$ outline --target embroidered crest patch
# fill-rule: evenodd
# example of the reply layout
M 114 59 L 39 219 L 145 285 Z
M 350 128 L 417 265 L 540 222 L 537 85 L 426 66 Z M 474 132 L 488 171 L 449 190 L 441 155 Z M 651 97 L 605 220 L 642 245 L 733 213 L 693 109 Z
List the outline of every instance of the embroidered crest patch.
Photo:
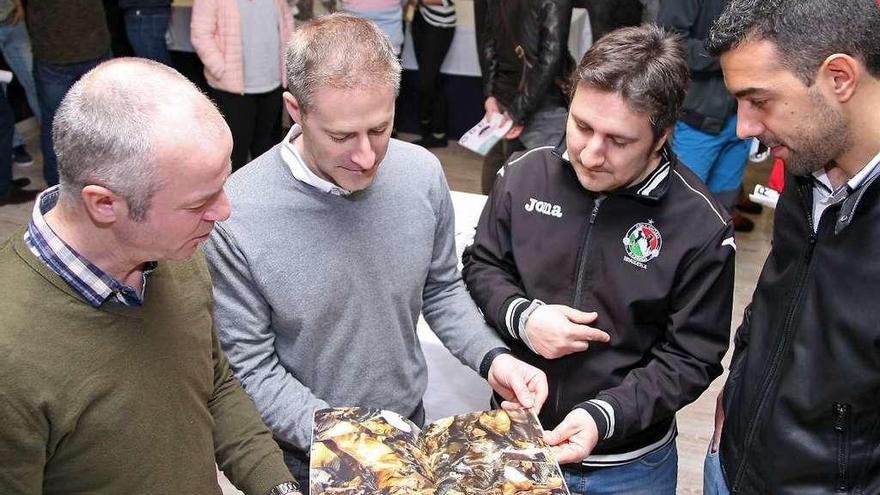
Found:
M 630 228 L 622 240 L 625 250 L 626 255 L 623 260 L 646 270 L 646 263 L 658 257 L 660 254 L 662 246 L 662 237 L 659 231 L 653 224 L 653 219 L 646 223 L 644 222 L 637 223 Z

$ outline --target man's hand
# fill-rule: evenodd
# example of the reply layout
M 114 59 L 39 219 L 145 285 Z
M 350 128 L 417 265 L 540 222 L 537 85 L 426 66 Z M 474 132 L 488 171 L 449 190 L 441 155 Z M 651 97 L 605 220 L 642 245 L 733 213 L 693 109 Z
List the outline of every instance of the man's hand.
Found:
M 498 102 L 496 98 L 492 96 L 486 98 L 485 103 L 484 101 L 485 115 L 486 119 L 491 122 L 491 121 L 495 114 L 501 113 L 500 108 Z
M 581 352 L 587 350 L 590 342 L 610 342 L 610 336 L 605 332 L 587 325 L 596 320 L 598 315 L 594 312 L 585 312 L 563 305 L 542 305 L 534 310 L 528 318 L 525 330 L 531 347 L 541 356 L 548 359 L 555 359 L 576 352 Z
M 720 442 L 725 416 L 723 405 L 723 388 L 717 397 L 715 413 L 715 428 L 710 445 L 710 452 L 714 453 L 718 451 L 720 446 Z
M 499 354 L 491 363 L 488 374 L 488 382 L 493 389 L 506 400 L 500 405 L 505 409 L 524 408 L 538 414 L 548 394 L 548 388 L 546 376 L 541 370 L 521 361 L 509 354 Z
M 567 415 L 564 419 L 554 430 L 544 433 L 544 440 L 550 446 L 556 461 L 560 464 L 577 463 L 588 457 L 598 442 L 598 429 L 596 423 L 587 411 L 577 407 Z

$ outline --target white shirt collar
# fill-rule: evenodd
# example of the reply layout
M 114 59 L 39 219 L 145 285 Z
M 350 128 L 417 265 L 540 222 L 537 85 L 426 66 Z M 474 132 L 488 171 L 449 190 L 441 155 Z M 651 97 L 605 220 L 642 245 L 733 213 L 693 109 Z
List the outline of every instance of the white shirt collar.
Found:
M 294 124 L 283 141 L 282 140 L 281 153 L 282 159 L 289 168 L 296 179 L 317 189 L 323 192 L 339 196 L 347 196 L 351 194 L 351 191 L 342 188 L 316 175 L 306 164 L 298 152 L 293 144 L 294 139 L 303 132 L 299 124 Z
M 878 172 L 878 165 L 880 165 L 880 153 L 878 153 L 854 176 L 846 182 L 846 186 L 852 191 L 857 189 L 869 178 Z M 813 173 L 814 178 L 827 188 L 830 192 L 834 190 L 824 168 L 821 168 Z

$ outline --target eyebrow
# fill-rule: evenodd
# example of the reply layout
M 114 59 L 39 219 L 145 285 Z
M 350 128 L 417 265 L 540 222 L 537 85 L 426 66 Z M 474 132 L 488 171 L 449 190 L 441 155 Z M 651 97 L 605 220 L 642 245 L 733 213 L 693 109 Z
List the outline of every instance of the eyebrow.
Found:
M 765 95 L 771 93 L 767 89 L 761 88 L 750 87 L 738 91 L 732 94 L 736 98 L 742 98 L 750 96 L 759 95 Z
M 614 139 L 618 139 L 628 141 L 638 141 L 638 137 L 630 136 L 614 133 L 606 133 L 610 138 Z M 586 126 L 591 128 L 595 127 L 572 113 L 573 119 L 580 125 Z
M 356 133 L 352 131 L 338 130 L 327 128 L 324 131 L 330 134 L 341 135 L 345 135 L 345 136 Z M 383 123 L 370 127 L 368 131 L 372 131 L 380 129 L 383 129 L 389 126 L 391 122 L 383 122 Z

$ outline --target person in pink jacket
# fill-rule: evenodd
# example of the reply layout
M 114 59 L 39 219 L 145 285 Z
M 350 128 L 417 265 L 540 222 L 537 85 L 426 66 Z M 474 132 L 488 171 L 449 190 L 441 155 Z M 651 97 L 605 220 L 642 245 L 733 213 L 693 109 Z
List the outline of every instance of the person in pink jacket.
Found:
M 284 46 L 293 29 L 293 19 L 285 0 L 194 0 L 191 25 L 191 41 L 204 66 L 204 73 L 213 97 L 222 111 L 233 134 L 232 170 L 245 166 L 249 157 L 258 157 L 281 139 L 282 90 L 286 85 L 284 73 Z

